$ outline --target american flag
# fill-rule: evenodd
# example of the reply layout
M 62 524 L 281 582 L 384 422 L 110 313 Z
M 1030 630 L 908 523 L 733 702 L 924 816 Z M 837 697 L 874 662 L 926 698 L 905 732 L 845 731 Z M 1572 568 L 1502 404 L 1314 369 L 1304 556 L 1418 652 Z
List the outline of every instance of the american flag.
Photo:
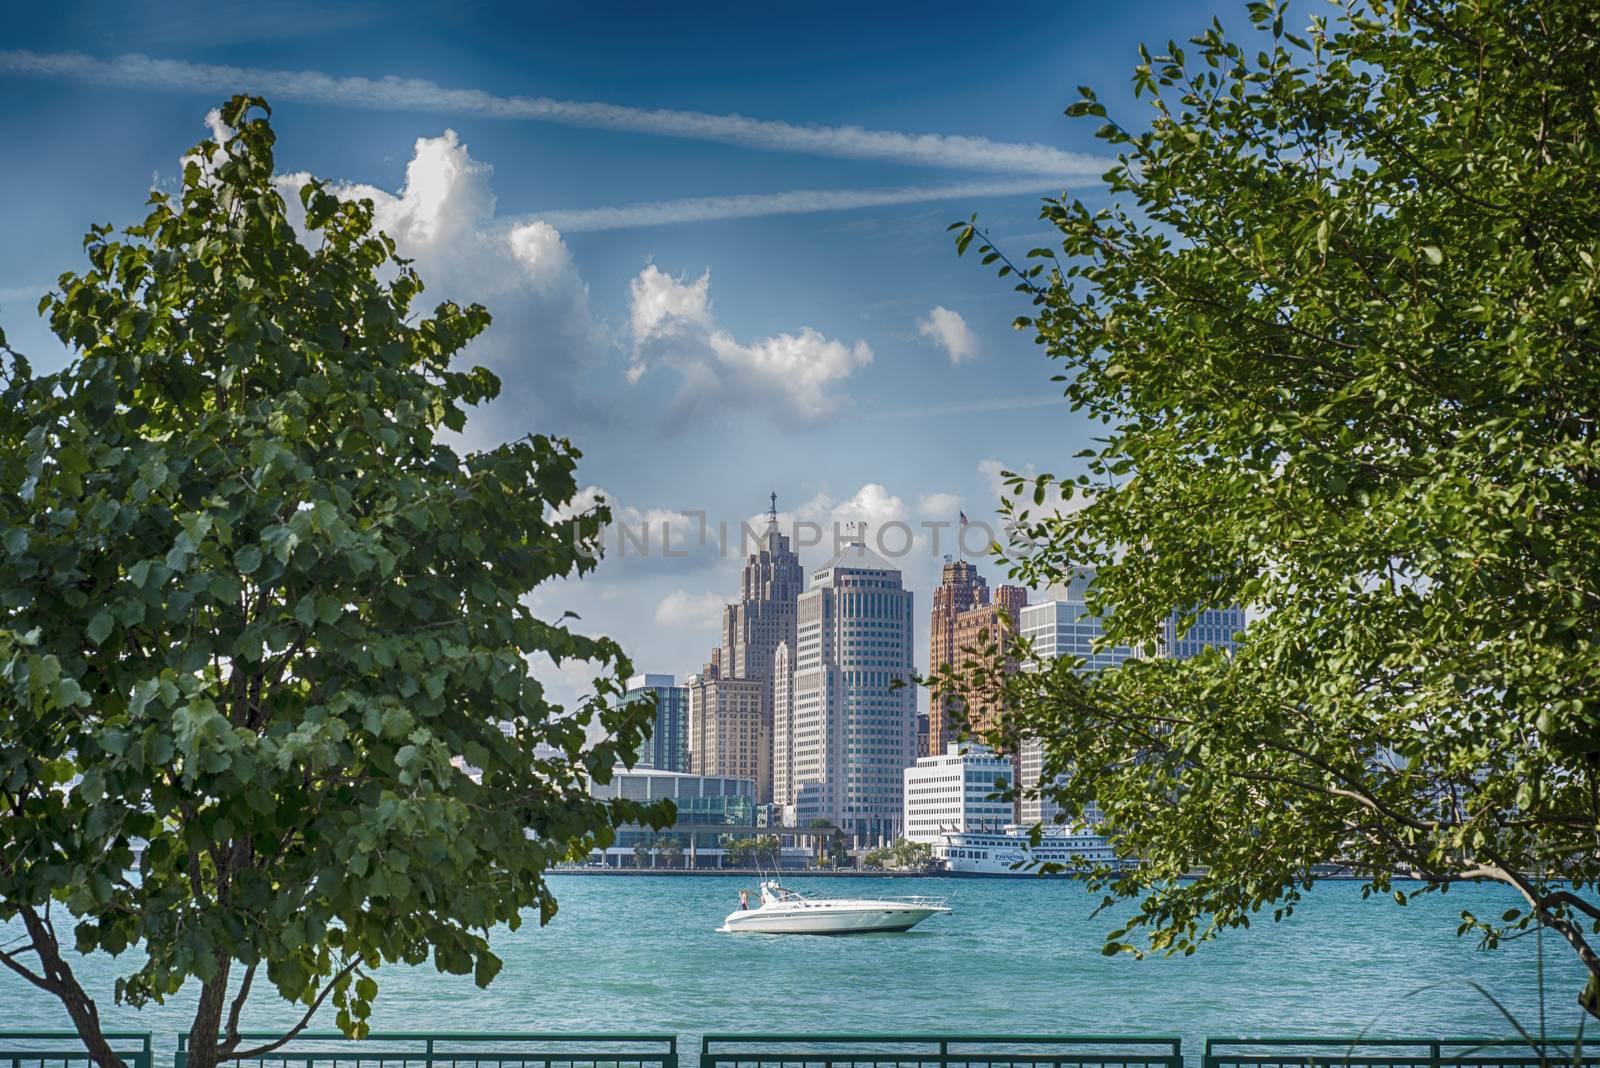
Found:
M 968 525 L 968 519 L 963 511 L 959 511 L 959 520 L 960 526 L 965 527 Z

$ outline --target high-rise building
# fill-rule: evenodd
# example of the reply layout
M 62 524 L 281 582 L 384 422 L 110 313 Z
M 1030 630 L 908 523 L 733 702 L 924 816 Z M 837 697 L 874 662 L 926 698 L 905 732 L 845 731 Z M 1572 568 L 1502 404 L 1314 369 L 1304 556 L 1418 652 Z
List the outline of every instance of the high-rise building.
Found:
M 764 681 L 723 677 L 714 659 L 701 673 L 688 678 L 690 771 L 695 775 L 746 778 L 756 783 L 758 800 L 764 787 L 770 791 L 770 784 L 764 780 L 771 760 L 764 753 L 770 744 L 763 727 Z
M 912 684 L 913 594 L 903 588 L 901 572 L 855 541 L 811 574 L 811 588 L 799 596 L 793 667 L 791 769 L 788 786 L 794 796 L 776 798 L 780 805 L 794 804 L 801 827 L 823 818 L 864 844 L 890 841 L 900 833 L 903 814 L 903 770 L 915 761 L 916 703 Z
M 1027 603 L 1028 591 L 1022 587 L 1003 585 L 994 590 L 992 602 L 958 613 L 955 622 L 955 664 L 959 670 L 965 663 L 984 657 L 984 651 L 993 646 L 1002 658 L 1002 669 L 1007 672 L 1016 670 L 1016 662 L 1008 655 L 1014 647 L 1021 614 Z M 997 723 L 1000 711 L 1000 695 L 995 692 L 971 693 L 966 699 L 965 719 L 973 735 L 983 736 Z M 956 724 L 947 719 L 941 725 L 943 733 L 936 733 L 935 725 L 930 718 L 929 746 L 933 747 L 942 742 L 946 745 L 955 740 Z
M 941 667 L 954 663 L 957 648 L 955 630 L 956 620 L 960 613 L 990 602 L 987 584 L 973 563 L 963 560 L 951 560 L 947 557 L 942 570 L 940 583 L 933 591 L 930 624 L 930 674 L 937 674 Z M 950 720 L 957 710 L 953 699 L 940 697 L 930 690 L 926 730 L 920 740 L 919 755 L 938 755 L 944 752 L 943 740 Z
M 944 755 L 920 757 L 914 766 L 904 769 L 904 837 L 912 841 L 934 844 L 942 833 L 1000 829 L 1013 820 L 1013 804 L 992 798 L 1002 783 L 1011 781 L 1012 760 L 980 744 L 952 742 Z
M 959 673 L 991 644 L 1003 650 L 1012 642 L 1023 606 L 1027 604 L 1027 589 L 1015 586 L 999 586 L 991 597 L 987 584 L 970 562 L 956 561 L 944 564 L 941 585 L 935 589 L 930 629 L 930 672 L 937 673 L 945 666 L 954 666 Z M 957 736 L 959 720 L 964 718 L 977 736 L 992 727 L 999 713 L 997 696 L 971 695 L 964 708 L 954 697 L 930 697 L 926 742 L 922 751 L 927 755 L 942 756 Z
M 675 772 L 689 772 L 689 703 L 687 686 L 677 686 L 674 675 L 644 674 L 629 679 L 623 701 L 655 697 L 655 720 L 651 737 L 640 754 L 638 767 Z
M 779 643 L 773 658 L 772 706 L 773 726 L 771 744 L 773 773 L 772 782 L 772 799 L 779 806 L 792 805 L 794 772 L 793 669 L 791 641 Z
M 739 599 L 723 608 L 721 644 L 712 659 L 719 664 L 722 681 L 744 680 L 760 682 L 762 695 L 763 769 L 757 777 L 759 802 L 772 802 L 772 741 L 776 736 L 774 725 L 774 691 L 778 676 L 772 661 L 779 646 L 786 643 L 792 650 L 795 637 L 795 606 L 805 578 L 797 555 L 791 550 L 790 539 L 779 532 L 774 492 L 766 530 L 755 553 L 750 554 L 742 571 Z
M 1179 616 L 1175 612 L 1164 624 L 1160 647 L 1162 654 L 1177 659 L 1188 659 L 1209 646 L 1225 651 L 1237 649 L 1236 635 L 1245 629 L 1245 613 L 1242 607 L 1234 606 L 1226 608 L 1202 610 L 1193 625 L 1179 634 Z
M 1101 619 L 1090 612 L 1086 602 L 1087 591 L 1096 576 L 1092 568 L 1080 569 L 1064 587 L 1053 588 L 1059 599 L 1028 606 L 1021 612 L 1021 636 L 1031 643 L 1034 655 L 1042 660 L 1070 655 L 1082 659 L 1082 672 L 1092 672 L 1116 666 L 1141 654 L 1128 646 L 1096 647 L 1105 632 Z M 1165 621 L 1156 654 L 1184 660 L 1210 645 L 1230 652 L 1238 646 L 1233 636 L 1245 627 L 1243 608 L 1203 610 L 1196 624 L 1179 635 L 1177 614 Z M 1038 740 L 1024 740 L 1019 749 L 1019 782 L 1026 788 L 1040 782 L 1043 752 Z M 1052 822 L 1059 809 L 1047 799 L 1023 796 L 1019 803 L 1018 819 L 1023 823 Z

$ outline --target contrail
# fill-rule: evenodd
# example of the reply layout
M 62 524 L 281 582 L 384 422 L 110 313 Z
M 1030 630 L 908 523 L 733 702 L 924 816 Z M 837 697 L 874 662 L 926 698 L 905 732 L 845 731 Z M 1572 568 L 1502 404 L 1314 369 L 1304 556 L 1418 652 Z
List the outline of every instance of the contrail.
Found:
M 944 185 L 852 190 L 799 190 L 767 194 L 711 196 L 591 208 L 549 211 L 524 218 L 523 223 L 545 221 L 564 234 L 570 233 L 838 210 L 983 197 L 1060 192 L 1060 186 L 1036 179 L 958 183 Z
M 389 76 L 378 79 L 333 76 L 325 73 L 200 64 L 131 54 L 105 59 L 78 53 L 42 53 L 0 50 L 0 74 L 146 89 L 208 94 L 255 93 L 268 97 L 382 110 L 418 111 L 544 122 L 732 144 L 776 151 L 1002 173 L 1048 175 L 1057 179 L 1098 177 L 1108 169 L 1110 161 L 1037 143 L 1002 142 L 980 137 L 873 130 L 855 126 L 803 125 L 731 114 L 644 108 L 600 102 L 491 94 L 482 90 L 447 88 L 430 81 Z

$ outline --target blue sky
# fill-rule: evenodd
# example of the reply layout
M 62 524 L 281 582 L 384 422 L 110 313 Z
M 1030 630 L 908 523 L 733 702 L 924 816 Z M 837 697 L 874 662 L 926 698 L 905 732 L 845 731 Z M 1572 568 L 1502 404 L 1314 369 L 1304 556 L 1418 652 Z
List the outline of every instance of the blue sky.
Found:
M 483 301 L 498 324 L 472 354 L 504 378 L 506 396 L 468 427 L 477 444 L 533 431 L 569 434 L 586 453 L 580 475 L 629 520 L 694 532 L 693 511 L 734 524 L 763 511 L 772 489 L 787 520 L 906 522 L 923 538 L 902 563 L 923 615 L 939 564 L 920 522 L 993 517 L 997 468 L 1066 471 L 1093 431 L 1056 400 L 1052 363 L 1009 323 L 1026 305 L 990 272 L 955 257 L 944 225 L 973 211 L 1018 255 L 1050 237 L 1035 218 L 1044 189 L 1100 201 L 1093 124 L 1061 117 L 1078 84 L 1093 85 L 1117 115 L 1144 121 L 1127 82 L 1139 43 L 1184 39 L 1210 21 L 1210 4 L 807 5 L 408 5 L 148 4 L 2 6 L 0 14 L 0 135 L 13 149 L 0 173 L 0 319 L 15 346 L 49 369 L 66 358 L 32 311 L 59 272 L 80 267 L 82 233 L 90 222 L 135 222 L 150 186 L 172 184 L 182 151 L 206 134 L 205 113 L 233 91 L 264 92 L 272 102 L 285 188 L 310 173 L 379 199 L 380 217 L 417 261 L 430 297 Z M 579 611 L 585 628 L 617 636 L 642 670 L 687 674 L 698 669 L 715 637 L 717 604 L 733 594 L 739 560 L 694 545 L 686 557 L 607 560 L 593 577 L 540 592 L 540 609 Z M 1219 7 L 1229 28 L 1243 28 L 1242 5 Z M 572 671 L 551 681 L 566 696 L 584 679 Z M 804 556 L 827 556 L 832 536 Z

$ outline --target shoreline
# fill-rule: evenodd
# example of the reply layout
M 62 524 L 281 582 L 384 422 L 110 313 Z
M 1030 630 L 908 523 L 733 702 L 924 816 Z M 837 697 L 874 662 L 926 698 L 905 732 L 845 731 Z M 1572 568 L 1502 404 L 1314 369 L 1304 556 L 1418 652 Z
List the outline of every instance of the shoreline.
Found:
M 1074 873 L 1043 875 L 1025 872 L 1011 873 L 989 873 L 940 871 L 922 872 L 863 870 L 789 869 L 769 870 L 746 868 L 704 869 L 597 868 L 560 868 L 547 870 L 544 876 L 648 877 L 652 876 L 734 878 L 888 878 L 1019 881 L 1024 880 L 1066 881 L 1083 880 L 1085 876 Z M 1367 877 L 1347 874 L 1317 875 L 1317 881 L 1363 882 Z M 1392 877 L 1394 882 L 1419 882 L 1413 878 L 1396 875 Z M 1185 880 L 1199 878 L 1194 873 L 1179 877 Z

